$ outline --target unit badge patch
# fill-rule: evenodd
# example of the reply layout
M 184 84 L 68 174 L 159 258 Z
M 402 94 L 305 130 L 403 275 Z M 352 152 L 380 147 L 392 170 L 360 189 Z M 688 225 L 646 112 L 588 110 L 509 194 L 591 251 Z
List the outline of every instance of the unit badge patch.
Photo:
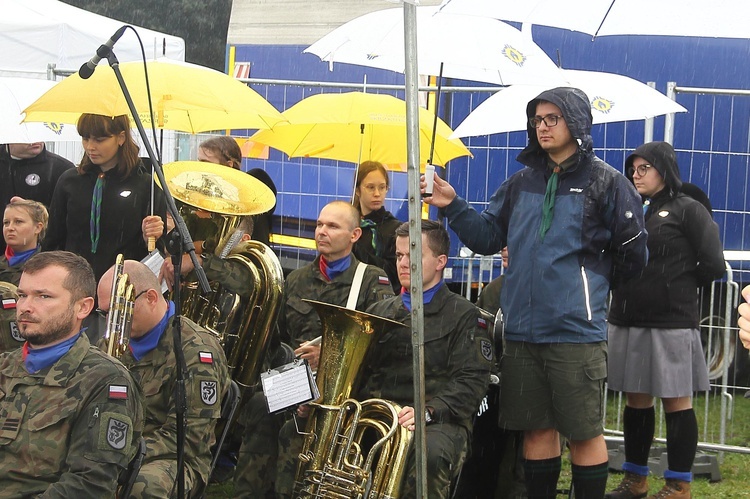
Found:
M 215 381 L 200 381 L 200 386 L 201 398 L 205 405 L 212 405 L 216 404 L 218 397 L 218 383 Z
M 111 417 L 108 422 L 107 431 L 107 442 L 112 449 L 120 450 L 124 449 L 128 439 L 129 424 L 127 423 Z
M 488 361 L 491 361 L 493 357 L 493 354 L 491 342 L 489 340 L 481 339 L 480 342 L 480 348 L 482 356 Z

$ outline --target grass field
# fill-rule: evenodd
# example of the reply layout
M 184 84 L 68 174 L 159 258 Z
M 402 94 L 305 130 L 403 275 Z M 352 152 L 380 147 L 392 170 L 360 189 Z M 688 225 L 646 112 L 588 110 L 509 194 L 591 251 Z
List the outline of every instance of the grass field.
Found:
M 750 455 L 726 452 L 721 455 L 714 453 L 708 453 L 716 456 L 719 460 L 721 480 L 713 483 L 703 477 L 697 477 L 692 486 L 692 494 L 694 498 L 715 498 L 719 499 L 750 498 Z M 739 392 L 735 396 L 731 405 L 731 417 L 726 424 L 726 444 L 750 448 L 750 400 L 743 397 L 744 392 Z M 697 396 L 694 402 L 699 423 L 699 440 L 714 443 L 719 443 L 720 397 L 711 394 L 708 399 L 708 425 L 704 424 L 704 417 L 706 406 L 706 396 Z M 211 485 L 208 490 L 207 497 L 213 499 L 234 497 L 232 483 Z M 605 426 L 609 429 L 617 429 L 618 399 L 610 394 Z M 559 488 L 568 488 L 570 481 L 570 466 L 564 463 Z M 653 494 L 660 489 L 664 482 L 660 477 L 653 476 L 649 478 L 650 489 Z M 614 488 L 623 476 L 619 473 L 610 473 L 608 489 Z M 660 431 L 657 423 L 657 433 Z

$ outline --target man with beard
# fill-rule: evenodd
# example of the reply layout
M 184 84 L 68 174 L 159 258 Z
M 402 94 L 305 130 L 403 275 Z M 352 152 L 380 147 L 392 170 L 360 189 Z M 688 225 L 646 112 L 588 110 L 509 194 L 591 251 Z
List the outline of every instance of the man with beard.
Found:
M 38 253 L 26 262 L 18 288 L 17 317 L 20 333 L 26 340 L 22 348 L 0 354 L 0 489 L 5 498 L 38 496 L 63 497 L 111 498 L 115 494 L 118 476 L 135 454 L 143 425 L 143 410 L 140 390 L 122 364 L 91 346 L 86 335 L 82 334 L 81 323 L 94 307 L 95 279 L 90 265 L 81 257 L 68 252 Z

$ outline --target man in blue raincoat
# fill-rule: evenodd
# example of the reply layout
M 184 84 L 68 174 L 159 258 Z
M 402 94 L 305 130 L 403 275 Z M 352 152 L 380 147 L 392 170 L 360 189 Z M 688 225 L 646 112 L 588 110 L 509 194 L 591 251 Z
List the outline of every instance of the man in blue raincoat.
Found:
M 605 492 L 608 460 L 602 425 L 604 385 L 607 359 L 605 314 L 607 294 L 612 286 L 638 272 L 647 261 L 646 236 L 640 197 L 629 181 L 620 173 L 593 154 L 591 131 L 592 117 L 588 97 L 579 89 L 565 87 L 544 91 L 527 105 L 529 143 L 516 159 L 526 167 L 509 178 L 491 198 L 488 208 L 480 215 L 445 181 L 435 176 L 433 196 L 426 201 L 440 208 L 463 243 L 479 254 L 494 254 L 506 246 L 514 259 L 506 275 L 500 301 L 506 319 L 505 332 L 506 347 L 501 360 L 501 424 L 507 428 L 524 431 L 524 468 L 529 498 L 554 498 L 561 465 L 560 434 L 570 441 L 573 483 L 577 498 L 602 498 Z

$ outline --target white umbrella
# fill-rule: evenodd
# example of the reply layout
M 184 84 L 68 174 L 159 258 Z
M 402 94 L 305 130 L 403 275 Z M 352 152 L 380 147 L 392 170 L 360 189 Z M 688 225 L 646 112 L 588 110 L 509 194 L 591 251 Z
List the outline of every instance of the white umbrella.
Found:
M 750 1 L 741 0 L 564 0 L 444 0 L 440 11 L 445 12 L 484 16 L 511 21 L 563 28 L 587 33 L 595 36 L 614 35 L 653 35 L 746 38 L 750 37 Z
M 611 73 L 571 70 L 563 70 L 569 85 L 583 90 L 587 95 L 591 103 L 594 124 L 645 119 L 669 113 L 686 112 L 685 108 L 651 87 L 629 77 Z M 477 107 L 456 129 L 452 137 L 456 138 L 515 131 L 526 130 L 526 106 L 530 100 L 551 87 L 535 85 L 513 85 L 498 92 Z
M 491 18 L 437 13 L 436 7 L 419 7 L 417 11 L 418 69 L 420 74 L 439 75 L 442 62 L 444 76 L 466 80 L 500 84 L 552 82 L 561 80 L 557 66 L 530 37 L 502 21 Z M 330 63 L 339 62 L 404 72 L 405 64 L 403 9 L 398 8 L 377 11 L 364 15 L 344 24 L 316 42 L 305 50 Z
M 77 141 L 82 140 L 74 125 L 53 123 L 20 123 L 24 116 L 21 111 L 54 86 L 57 82 L 46 80 L 26 78 L 0 77 L 0 143 L 19 143 Z

